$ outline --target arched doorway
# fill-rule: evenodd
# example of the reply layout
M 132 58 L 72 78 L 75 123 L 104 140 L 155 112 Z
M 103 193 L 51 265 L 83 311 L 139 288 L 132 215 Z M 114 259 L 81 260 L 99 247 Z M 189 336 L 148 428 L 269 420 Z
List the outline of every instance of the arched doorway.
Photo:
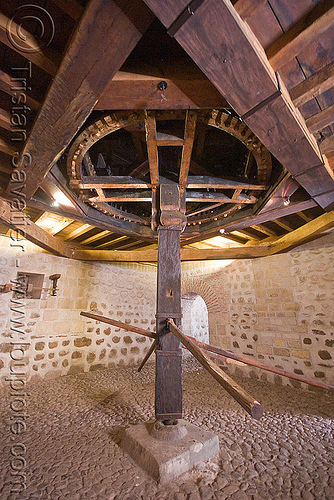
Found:
M 209 331 L 208 312 L 206 304 L 202 297 L 195 293 L 190 292 L 183 295 L 181 299 L 182 313 L 182 330 L 185 334 L 193 337 L 202 342 L 209 343 Z

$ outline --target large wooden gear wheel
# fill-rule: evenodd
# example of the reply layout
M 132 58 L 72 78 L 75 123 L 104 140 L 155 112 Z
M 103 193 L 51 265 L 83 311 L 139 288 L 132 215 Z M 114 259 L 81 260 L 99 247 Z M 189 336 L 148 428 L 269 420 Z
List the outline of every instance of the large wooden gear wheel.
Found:
M 270 153 L 246 125 L 237 117 L 225 110 L 198 111 L 190 110 L 162 111 L 144 111 L 105 113 L 100 115 L 76 137 L 71 146 L 67 158 L 67 169 L 71 185 L 84 201 L 110 216 L 145 225 L 151 225 L 154 230 L 158 224 L 157 187 L 162 183 L 175 183 L 179 185 L 184 201 L 184 209 L 188 225 L 200 224 L 223 217 L 257 202 L 259 194 L 265 190 L 270 177 L 272 165 Z M 117 156 L 122 159 L 116 163 Z

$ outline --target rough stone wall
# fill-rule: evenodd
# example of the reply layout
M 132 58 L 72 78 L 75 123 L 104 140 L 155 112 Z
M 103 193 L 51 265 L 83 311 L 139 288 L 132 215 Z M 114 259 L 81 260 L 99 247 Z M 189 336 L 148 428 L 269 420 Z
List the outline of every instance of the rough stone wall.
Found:
M 219 313 L 207 302 L 209 317 L 211 343 L 221 347 L 231 349 L 237 353 L 258 359 L 270 365 L 333 384 L 334 380 L 334 311 L 333 306 L 334 274 L 333 270 L 334 258 L 333 236 L 329 236 L 284 254 L 258 259 L 227 262 L 214 270 L 212 263 L 183 263 L 183 278 L 185 283 L 189 282 L 188 291 L 200 294 L 200 288 L 207 284 L 217 299 L 221 312 Z M 231 370 L 240 369 L 254 378 L 295 385 L 299 383 L 259 370 L 230 363 Z M 191 280 L 195 273 L 196 279 Z
M 156 268 L 137 264 L 132 265 L 87 263 L 50 255 L 29 242 L 24 242 L 24 251 L 10 247 L 10 238 L 0 237 L 0 285 L 5 284 L 16 278 L 18 272 L 28 272 L 44 274 L 44 287 L 50 287 L 49 275 L 60 272 L 59 290 L 55 298 L 43 291 L 41 299 L 14 300 L 12 293 L 0 294 L 0 380 L 2 384 L 14 371 L 23 373 L 27 380 L 35 376 L 53 378 L 60 375 L 76 373 L 95 369 L 102 366 L 110 366 L 116 363 L 127 365 L 142 359 L 149 346 L 149 339 L 133 335 L 105 324 L 100 324 L 80 316 L 80 310 L 90 310 L 150 329 L 154 324 Z

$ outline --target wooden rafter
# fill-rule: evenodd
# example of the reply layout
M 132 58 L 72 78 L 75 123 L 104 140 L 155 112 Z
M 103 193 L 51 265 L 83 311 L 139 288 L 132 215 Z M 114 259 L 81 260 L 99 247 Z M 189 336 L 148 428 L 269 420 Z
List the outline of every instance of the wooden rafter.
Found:
M 17 155 L 18 152 L 14 146 L 13 146 L 5 140 L 0 137 L 0 151 L 1 151 L 11 156 Z
M 2 70 L 0 70 L 0 90 L 7 94 L 12 96 L 13 92 L 14 92 L 21 88 L 17 81 L 13 80 L 11 76 Z M 25 97 L 27 106 L 33 109 L 39 109 L 41 105 L 39 101 L 30 96 L 28 92 L 24 89 L 26 94 Z
M 61 239 L 53 236 L 33 222 L 24 214 L 12 208 L 10 204 L 4 200 L 0 198 L 0 221 L 8 227 L 12 229 L 14 234 L 10 235 L 13 241 L 12 246 L 22 246 L 22 238 L 26 239 L 46 250 L 57 255 L 72 258 L 72 251 L 70 246 Z
M 322 215 L 293 231 L 283 236 L 278 240 L 270 245 L 269 250 L 271 254 L 277 253 L 282 251 L 286 251 L 305 242 L 326 231 L 334 227 L 334 211 L 332 211 Z
M 310 132 L 314 133 L 319 131 L 326 127 L 334 122 L 334 104 L 312 116 L 306 120 L 306 123 L 310 131 Z
M 117 3 L 111 0 L 90 0 L 82 16 L 79 26 L 72 39 L 58 71 L 52 83 L 44 103 L 36 120 L 25 145 L 23 153 L 34 159 L 26 168 L 27 178 L 25 189 L 26 198 L 30 199 L 42 182 L 46 174 L 59 157 L 92 110 L 99 96 L 110 79 L 120 67 L 140 38 L 154 16 L 135 1 L 126 3 L 126 8 L 131 14 L 131 20 Z
M 68 217 L 80 222 L 105 230 L 118 234 L 123 234 L 144 240 L 145 241 L 154 241 L 157 235 L 146 226 L 140 225 L 136 223 L 121 219 L 117 219 L 99 211 L 91 206 L 86 205 L 86 213 L 82 214 L 78 212 L 70 212 L 64 207 L 51 206 L 35 197 L 31 200 L 30 200 L 28 205 L 34 208 L 41 210 L 59 214 L 65 217 Z
M 1 42 L 18 52 L 34 64 L 53 76 L 56 74 L 60 60 L 60 55 L 56 51 L 46 47 L 40 46 L 39 42 L 34 36 L 21 26 L 17 25 L 14 21 L 5 16 L 4 14 L 0 13 L 0 42 Z
M 11 114 L 9 111 L 0 108 L 0 127 L 4 128 L 6 130 L 12 130 L 11 118 Z
M 92 225 L 88 224 L 83 224 L 78 228 L 70 232 L 64 239 L 66 241 L 71 241 L 94 228 Z
M 87 245 L 95 242 L 106 237 L 106 236 L 111 235 L 110 231 L 107 230 L 103 230 L 105 231 L 100 232 L 95 235 L 88 238 L 82 241 L 81 242 L 82 245 Z
M 296 107 L 300 107 L 311 99 L 321 94 L 331 88 L 334 84 L 334 61 L 333 61 L 308 78 L 304 80 L 290 90 L 290 95 Z
M 322 152 L 327 154 L 333 151 L 334 151 L 334 135 L 332 135 L 328 137 L 321 141 L 320 145 L 319 145 Z
M 208 238 L 219 234 L 219 230 L 223 228 L 228 232 L 242 229 L 246 229 L 251 226 L 273 221 L 274 220 L 301 211 L 316 207 L 317 203 L 312 200 L 306 200 L 308 201 L 291 203 L 287 206 L 286 206 L 260 214 L 254 214 L 252 209 L 245 211 L 244 209 L 241 213 L 237 213 L 225 219 L 219 219 L 204 225 L 198 226 L 188 226 L 185 230 L 184 235 L 189 243 L 203 240 L 204 237 Z M 196 233 L 191 236 L 192 232 Z
M 294 231 L 295 227 L 294 229 L 287 221 L 279 219 L 275 219 L 275 220 L 271 222 L 273 222 L 280 227 L 288 232 L 290 232 Z
M 334 5 L 333 0 L 323 0 L 317 5 L 307 14 L 294 25 L 285 33 L 269 46 L 266 52 L 271 65 L 275 70 L 279 69 L 296 56 L 309 45 L 332 25 L 334 21 Z
M 116 244 L 128 238 L 127 236 L 119 236 L 121 237 L 112 238 L 105 242 L 95 246 L 96 249 L 102 249 L 110 246 L 115 243 Z
M 196 127 L 197 116 L 196 112 L 188 110 L 186 113 L 184 139 L 184 142 L 182 152 L 180 171 L 179 178 L 179 183 L 180 187 L 184 189 L 186 187 L 192 152 L 195 135 Z

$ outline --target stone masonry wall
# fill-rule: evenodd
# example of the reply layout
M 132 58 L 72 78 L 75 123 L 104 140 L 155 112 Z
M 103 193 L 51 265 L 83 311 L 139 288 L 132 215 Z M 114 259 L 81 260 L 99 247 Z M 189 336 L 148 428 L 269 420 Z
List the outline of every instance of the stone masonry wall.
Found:
M 201 294 L 200 290 L 209 287 L 211 291 L 211 297 L 206 298 L 202 295 L 208 306 L 210 330 L 210 342 L 215 345 L 230 349 L 239 354 L 258 359 L 269 365 L 278 367 L 332 384 L 334 383 L 334 312 L 333 303 L 334 281 L 334 239 L 331 235 L 287 253 L 259 259 L 220 262 L 216 264 L 207 262 L 183 264 L 183 281 L 187 291 Z M 229 367 L 232 371 L 239 370 L 252 377 L 279 383 L 298 385 L 298 383 L 261 370 L 229 363 Z M 217 300 L 219 313 L 216 306 Z
M 18 272 L 27 272 L 44 274 L 44 287 L 50 287 L 49 275 L 60 272 L 59 290 L 55 298 L 43 291 L 41 299 L 14 300 L 12 293 L 0 294 L 0 384 L 14 372 L 22 372 L 27 380 L 34 376 L 49 378 L 96 369 L 102 366 L 112 366 L 116 363 L 127 365 L 141 360 L 149 346 L 149 339 L 124 332 L 104 324 L 100 324 L 80 316 L 80 311 L 87 310 L 136 324 L 144 328 L 152 329 L 155 311 L 155 297 L 156 267 L 137 264 L 103 264 L 82 262 L 50 255 L 29 242 L 24 242 L 24 251 L 10 247 L 10 238 L 0 237 L 0 285 L 5 284 L 16 278 Z

